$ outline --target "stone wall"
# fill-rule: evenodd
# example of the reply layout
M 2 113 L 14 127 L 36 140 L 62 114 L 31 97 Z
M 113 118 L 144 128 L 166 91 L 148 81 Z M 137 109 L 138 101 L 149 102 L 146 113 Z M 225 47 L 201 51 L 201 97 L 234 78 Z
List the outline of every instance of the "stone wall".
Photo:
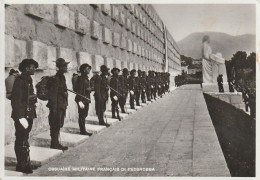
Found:
M 10 68 L 16 68 L 22 59 L 27 57 L 32 58 L 38 61 L 40 66 L 33 78 L 34 85 L 39 82 L 42 76 L 55 74 L 56 70 L 55 63 L 56 58 L 62 57 L 71 62 L 69 65 L 69 71 L 66 76 L 68 87 L 71 88 L 71 79 L 72 75 L 82 63 L 88 63 L 92 65 L 93 70 L 99 70 L 100 65 L 105 64 L 111 68 L 116 67 L 120 68 L 139 69 L 147 71 L 152 70 L 163 71 L 163 65 L 165 61 L 165 37 L 164 26 L 162 21 L 154 9 L 152 5 L 139 5 L 128 4 L 122 5 L 98 4 L 64 5 L 60 4 L 56 5 L 29 5 L 31 4 L 22 5 L 10 4 L 5 6 L 5 56 L 5 72 L 7 78 Z M 169 63 L 169 72 L 175 74 L 181 71 L 179 50 L 174 40 L 167 30 L 167 47 Z M 37 109 L 38 118 L 34 122 L 33 128 L 31 136 L 48 128 L 48 110 L 46 107 L 46 102 L 38 100 Z M 11 112 L 10 101 L 6 100 L 5 105 L 6 109 L 5 134 L 6 144 L 13 141 L 14 137 L 14 130 L 13 121 L 10 117 Z M 77 121 L 77 108 L 74 102 L 74 95 L 69 93 L 69 106 L 67 111 L 66 122 L 71 121 Z M 94 101 L 92 96 L 92 105 L 90 108 L 90 115 L 94 115 Z

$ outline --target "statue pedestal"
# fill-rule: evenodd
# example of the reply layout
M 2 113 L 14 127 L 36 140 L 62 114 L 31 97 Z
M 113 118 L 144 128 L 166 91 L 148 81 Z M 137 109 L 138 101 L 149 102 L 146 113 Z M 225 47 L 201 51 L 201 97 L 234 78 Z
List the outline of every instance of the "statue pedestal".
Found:
M 219 92 L 218 84 L 216 83 L 202 83 L 202 88 L 203 92 Z M 227 82 L 225 82 L 223 83 L 224 91 L 225 92 L 229 92 L 229 86 Z

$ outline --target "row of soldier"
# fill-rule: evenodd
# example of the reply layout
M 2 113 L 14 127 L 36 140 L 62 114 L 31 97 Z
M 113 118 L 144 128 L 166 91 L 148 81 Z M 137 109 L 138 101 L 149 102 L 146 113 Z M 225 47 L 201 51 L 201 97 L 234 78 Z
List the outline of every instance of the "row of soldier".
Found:
M 104 120 L 104 114 L 109 96 L 111 97 L 112 117 L 121 120 L 119 110 L 119 106 L 122 113 L 126 113 L 125 107 L 128 95 L 130 96 L 130 108 L 135 110 L 135 106 L 140 106 L 140 101 L 144 103 L 164 94 L 169 91 L 170 81 L 170 74 L 151 71 L 147 75 L 145 71 L 137 70 L 133 69 L 129 72 L 127 68 L 122 69 L 122 74 L 118 68 L 113 68 L 110 75 L 109 68 L 103 64 L 100 68 L 101 75 L 96 71 L 93 72 L 93 77 L 89 80 L 89 75 L 92 67 L 88 64 L 82 64 L 79 68 L 80 75 L 76 75 L 72 78 L 73 90 L 67 89 L 66 79 L 64 75 L 68 70 L 68 63 L 62 57 L 56 60 L 57 73 L 53 76 L 45 77 L 36 85 L 37 94 L 34 93 L 33 81 L 31 77 L 35 72 L 38 67 L 38 63 L 32 59 L 25 59 L 18 65 L 22 75 L 12 76 L 14 80 L 6 80 L 6 86 L 12 86 L 11 90 L 7 91 L 8 98 L 11 100 L 12 112 L 11 118 L 13 118 L 15 127 L 15 151 L 17 159 L 17 163 L 16 170 L 25 173 L 32 173 L 32 169 L 30 161 L 29 148 L 29 134 L 32 128 L 33 120 L 37 117 L 36 110 L 37 99 L 48 100 L 47 106 L 49 109 L 49 115 L 48 117 L 50 129 L 51 143 L 50 147 L 54 149 L 66 150 L 69 148 L 62 145 L 59 140 L 60 130 L 63 126 L 68 104 L 68 91 L 72 92 L 76 94 L 75 100 L 77 104 L 78 108 L 79 117 L 78 121 L 81 135 L 92 135 L 85 130 L 85 120 L 88 115 L 91 92 L 94 92 L 95 106 L 96 114 L 99 120 L 100 125 L 110 126 Z M 18 74 L 17 71 L 13 71 L 12 74 Z

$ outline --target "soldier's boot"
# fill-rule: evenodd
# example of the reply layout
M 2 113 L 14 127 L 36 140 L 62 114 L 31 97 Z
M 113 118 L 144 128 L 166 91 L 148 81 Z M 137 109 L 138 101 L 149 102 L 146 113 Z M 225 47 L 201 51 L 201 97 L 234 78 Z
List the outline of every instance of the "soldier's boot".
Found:
M 112 118 L 116 119 L 115 112 L 115 107 L 112 107 Z
M 107 127 L 111 126 L 109 124 L 105 123 L 104 119 L 103 114 L 98 114 L 99 124 L 100 125 L 102 125 Z
M 16 171 L 21 172 L 28 174 L 29 174 L 33 173 L 30 161 L 30 158 L 29 151 L 30 153 L 29 146 L 28 142 L 26 142 L 24 141 L 22 146 L 15 146 L 15 151 L 17 158 L 17 160 Z
M 83 117 L 79 117 L 79 122 L 80 134 L 82 135 L 86 135 L 91 136 L 92 134 L 87 132 L 85 126 L 85 118 Z
M 121 120 L 121 118 L 119 112 L 119 108 L 117 107 L 116 106 L 117 118 L 120 122 Z
M 60 135 L 59 131 L 57 132 L 52 133 L 51 140 L 51 148 L 54 149 L 59 149 L 64 151 L 69 149 L 67 148 L 69 147 L 61 145 L 59 141 L 59 135 Z

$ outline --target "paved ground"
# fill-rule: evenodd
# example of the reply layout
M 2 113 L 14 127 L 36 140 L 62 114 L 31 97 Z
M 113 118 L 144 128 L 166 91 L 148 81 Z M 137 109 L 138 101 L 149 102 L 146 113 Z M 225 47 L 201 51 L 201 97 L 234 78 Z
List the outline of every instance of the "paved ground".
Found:
M 123 121 L 91 137 L 84 143 L 67 151 L 55 160 L 45 165 L 34 171 L 33 176 L 231 176 L 228 169 L 213 126 L 209 116 L 203 95 L 199 85 L 188 85 L 178 89 L 172 93 L 143 108 L 134 114 L 130 115 Z M 60 168 L 60 171 L 50 171 L 52 167 Z M 86 168 L 93 168 L 89 170 L 80 169 L 81 167 Z M 147 168 L 142 170 L 132 168 Z M 109 172 L 104 168 L 111 168 Z M 76 171 L 71 168 L 78 167 Z

